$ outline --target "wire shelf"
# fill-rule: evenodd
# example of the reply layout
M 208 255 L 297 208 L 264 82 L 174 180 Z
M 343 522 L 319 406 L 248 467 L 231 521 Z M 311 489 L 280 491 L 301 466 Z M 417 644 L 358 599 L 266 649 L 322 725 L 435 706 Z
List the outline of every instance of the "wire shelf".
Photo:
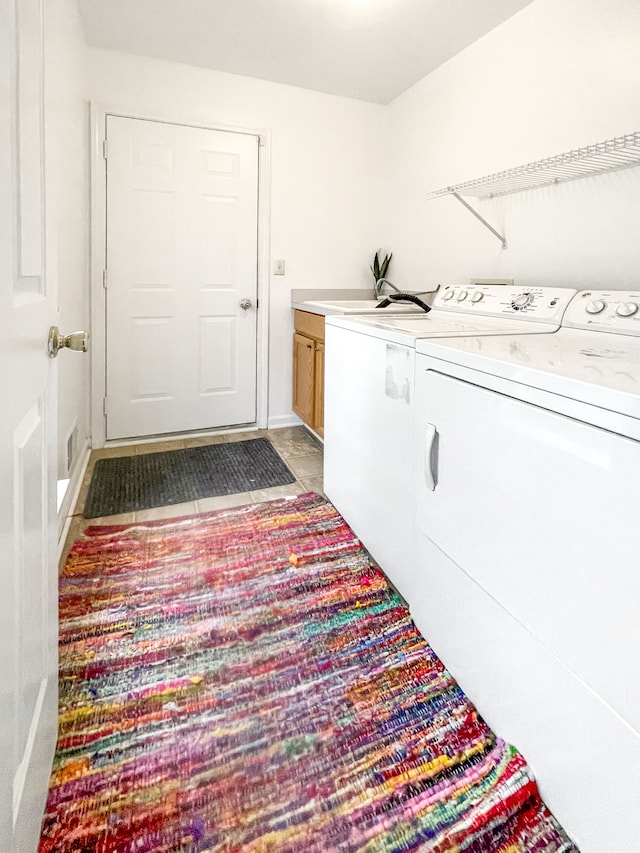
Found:
M 431 199 L 451 194 L 481 199 L 485 199 L 611 171 L 640 165 L 640 131 L 638 131 L 513 168 L 473 180 L 443 188 L 429 193 L 426 199 Z

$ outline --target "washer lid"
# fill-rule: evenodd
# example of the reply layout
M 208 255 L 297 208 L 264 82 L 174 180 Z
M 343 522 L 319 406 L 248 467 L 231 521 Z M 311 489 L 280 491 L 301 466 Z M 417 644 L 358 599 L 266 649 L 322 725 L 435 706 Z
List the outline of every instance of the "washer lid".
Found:
M 447 338 L 459 336 L 482 335 L 511 335 L 517 332 L 523 334 L 533 334 L 548 333 L 556 329 L 557 325 L 545 324 L 518 319 L 503 319 L 484 317 L 465 316 L 448 312 L 434 310 L 421 316 L 385 317 L 380 319 L 371 317 L 348 317 L 338 316 L 326 317 L 326 326 L 335 326 L 396 343 L 414 347 L 418 338 Z
M 440 341 L 419 340 L 416 345 L 416 352 L 536 388 L 554 393 L 625 415 L 640 419 L 640 339 L 616 334 L 592 333 L 564 327 L 553 334 L 537 335 L 451 338 Z

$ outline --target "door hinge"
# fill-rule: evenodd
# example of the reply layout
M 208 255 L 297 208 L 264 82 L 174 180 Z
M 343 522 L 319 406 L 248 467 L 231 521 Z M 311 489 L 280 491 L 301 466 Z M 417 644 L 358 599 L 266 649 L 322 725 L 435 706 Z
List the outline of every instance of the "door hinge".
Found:
M 103 288 L 107 289 L 107 270 L 105 269 L 103 269 L 103 274 L 102 278 L 103 284 Z
M 102 146 L 103 150 L 103 157 L 106 161 L 108 157 L 108 143 L 106 139 L 105 139 Z
M 108 412 L 108 401 L 107 403 L 108 398 L 105 396 L 103 399 L 103 412 L 104 416 L 106 416 Z

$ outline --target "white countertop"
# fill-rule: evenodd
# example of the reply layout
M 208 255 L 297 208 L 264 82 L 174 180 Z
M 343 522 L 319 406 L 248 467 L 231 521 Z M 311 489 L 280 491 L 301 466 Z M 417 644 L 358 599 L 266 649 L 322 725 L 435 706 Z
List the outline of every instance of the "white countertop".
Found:
M 330 316 L 350 314 L 373 314 L 379 316 L 383 314 L 423 314 L 422 309 L 410 303 L 393 303 L 385 308 L 375 308 L 380 300 L 373 298 L 373 289 L 293 289 L 291 295 L 291 308 L 326 316 Z M 419 294 L 424 301 L 430 304 L 433 293 Z

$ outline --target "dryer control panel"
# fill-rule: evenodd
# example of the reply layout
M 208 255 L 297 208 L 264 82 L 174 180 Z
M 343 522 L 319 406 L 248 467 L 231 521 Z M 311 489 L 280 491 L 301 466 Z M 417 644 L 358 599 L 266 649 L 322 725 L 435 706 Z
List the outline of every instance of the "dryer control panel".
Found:
M 530 322 L 553 323 L 559 325 L 566 309 L 575 293 L 575 289 L 549 287 L 478 284 L 456 286 L 445 286 L 438 291 L 433 302 L 433 308 L 468 315 L 474 314 L 486 317 L 525 319 Z
M 611 291 L 599 290 L 590 290 L 577 293 L 568 306 L 562 323 L 562 327 L 640 336 L 640 290 L 615 290 Z

